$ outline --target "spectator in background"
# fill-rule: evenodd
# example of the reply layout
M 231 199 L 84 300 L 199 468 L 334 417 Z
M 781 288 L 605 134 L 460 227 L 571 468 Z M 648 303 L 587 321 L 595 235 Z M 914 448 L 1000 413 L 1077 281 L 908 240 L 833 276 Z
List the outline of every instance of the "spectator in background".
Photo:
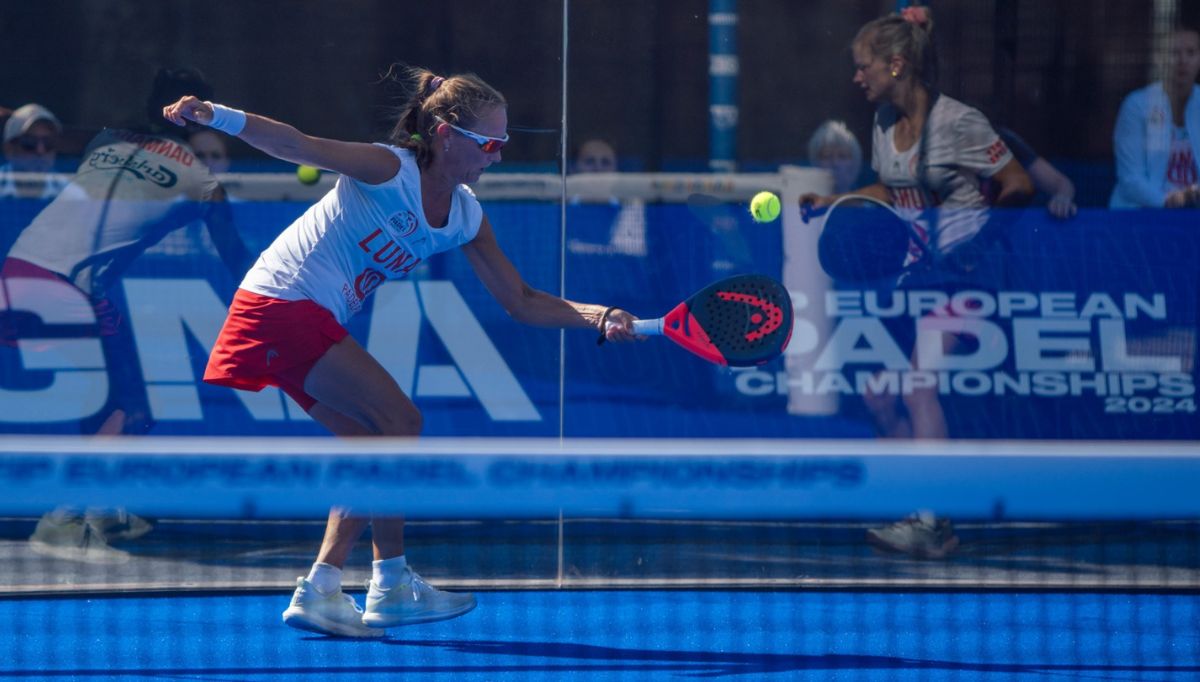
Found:
M 1122 103 L 1114 129 L 1113 143 L 1116 161 L 1117 183 L 1109 202 L 1110 208 L 1164 207 L 1171 208 L 1194 207 L 1200 204 L 1197 163 L 1200 153 L 1200 98 L 1196 81 L 1200 68 L 1200 29 L 1182 26 L 1173 32 L 1164 79 L 1130 93 Z
M 227 173 L 230 168 L 230 157 L 228 147 L 228 138 L 222 133 L 206 128 L 202 128 L 189 133 L 187 140 L 197 159 L 203 162 L 213 174 Z
M 844 122 L 839 120 L 827 120 L 819 126 L 809 139 L 807 148 L 809 161 L 813 166 L 829 170 L 833 176 L 834 184 L 833 193 L 840 194 L 848 192 L 857 185 L 862 167 L 862 148 L 856 137 Z
M 67 182 L 62 175 L 53 174 L 62 127 L 60 121 L 51 111 L 36 103 L 29 103 L 14 110 L 4 124 L 4 146 L 5 164 L 0 167 L 0 198 L 18 198 L 51 199 L 61 191 Z M 17 174 L 41 174 L 18 177 Z
M 1021 165 L 1025 168 L 1037 190 L 1047 196 L 1047 211 L 1053 216 L 1060 219 L 1072 218 L 1078 210 L 1075 201 L 1075 188 L 1073 182 L 1044 158 L 1038 155 L 1036 151 L 1012 130 L 998 126 L 997 132 Z
M 579 146 L 574 159 L 574 173 L 617 172 L 617 156 L 614 146 L 605 140 L 598 138 L 586 138 Z
M 567 240 L 567 249 L 572 253 L 583 255 L 614 255 L 643 257 L 647 255 L 645 204 L 640 198 L 622 199 L 616 196 L 597 197 L 572 193 L 570 204 L 590 203 L 601 204 L 607 203 L 615 213 L 603 228 L 604 234 L 586 234 L 588 225 L 578 226 L 575 232 L 584 231 L 583 238 L 577 235 Z M 615 173 L 618 167 L 616 149 L 609 141 L 596 137 L 587 137 L 580 143 L 571 163 L 573 173 L 579 175 L 593 173 Z

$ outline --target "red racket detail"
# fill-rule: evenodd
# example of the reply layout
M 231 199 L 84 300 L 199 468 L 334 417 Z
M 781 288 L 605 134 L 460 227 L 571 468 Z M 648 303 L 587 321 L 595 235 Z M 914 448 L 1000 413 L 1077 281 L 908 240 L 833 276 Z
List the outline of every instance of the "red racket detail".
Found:
M 701 325 L 691 313 L 687 301 L 679 304 L 664 317 L 664 335 L 671 339 L 691 352 L 711 362 L 723 365 L 728 364 L 721 351 L 712 341 Z
M 761 309 L 766 315 L 766 323 L 760 313 L 752 313 L 749 318 L 752 323 L 761 325 L 760 327 L 747 333 L 745 337 L 747 341 L 755 341 L 764 337 L 773 332 L 781 326 L 784 318 L 781 308 L 776 304 L 753 295 L 721 291 L 716 294 L 723 300 L 740 302 Z
M 761 275 L 738 275 L 711 284 L 679 304 L 660 320 L 639 320 L 634 323 L 634 332 L 648 334 L 662 334 L 693 354 L 716 364 L 732 366 L 750 366 L 764 364 L 779 356 L 787 346 L 792 332 L 793 313 L 790 298 L 785 288 L 775 280 Z

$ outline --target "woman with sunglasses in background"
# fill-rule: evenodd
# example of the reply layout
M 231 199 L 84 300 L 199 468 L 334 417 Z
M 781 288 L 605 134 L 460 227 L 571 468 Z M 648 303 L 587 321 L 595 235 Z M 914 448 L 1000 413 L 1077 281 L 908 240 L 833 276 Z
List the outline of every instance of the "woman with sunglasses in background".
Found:
M 528 286 L 499 247 L 491 225 L 467 184 L 477 181 L 484 170 L 501 159 L 501 149 L 508 140 L 506 102 L 499 92 L 474 75 L 436 76 L 428 70 L 413 68 L 405 73 L 410 92 L 386 145 L 313 138 L 286 124 L 187 96 L 165 109 L 164 116 L 178 124 L 195 121 L 226 132 L 279 159 L 341 173 L 334 188 L 289 227 L 263 253 L 242 282 L 209 360 L 205 381 L 252 391 L 277 385 L 336 436 L 417 436 L 422 428 L 422 414 L 387 371 L 343 327 L 384 280 L 401 278 L 431 255 L 460 247 L 484 286 L 516 321 L 544 327 L 598 329 L 613 341 L 633 340 L 632 315 L 616 308 L 568 301 Z M 472 594 L 443 592 L 428 585 L 406 565 L 402 518 L 363 517 L 344 507 L 332 509 L 318 556 L 308 576 L 299 579 L 291 604 L 282 616 L 286 624 L 301 629 L 340 636 L 379 637 L 386 627 L 457 617 L 476 606 Z M 368 523 L 372 524 L 373 569 L 364 612 L 341 589 L 341 568 Z
M 0 198 L 10 198 L 53 199 L 66 186 L 67 180 L 65 176 L 53 173 L 55 165 L 62 126 L 59 120 L 51 111 L 39 104 L 29 103 L 14 110 L 4 124 L 4 152 L 6 163 L 0 167 Z

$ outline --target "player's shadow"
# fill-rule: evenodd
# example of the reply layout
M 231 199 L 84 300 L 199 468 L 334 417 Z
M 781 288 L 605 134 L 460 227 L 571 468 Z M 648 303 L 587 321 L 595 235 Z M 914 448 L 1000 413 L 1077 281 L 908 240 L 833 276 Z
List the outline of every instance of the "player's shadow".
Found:
M 1141 665 L 1005 663 L 979 663 L 882 656 L 838 654 L 810 655 L 766 653 L 739 653 L 621 648 L 559 642 L 540 642 L 465 640 L 434 641 L 387 639 L 382 642 L 389 645 L 445 649 L 457 653 L 546 659 L 543 663 L 519 664 L 492 663 L 486 667 L 494 672 L 671 672 L 696 677 L 711 677 L 821 670 L 891 670 L 952 671 L 986 673 L 1101 673 L 1200 674 L 1200 665 Z M 448 666 L 437 668 L 441 672 L 471 673 L 477 666 Z M 572 661 L 568 663 L 551 663 L 556 660 Z

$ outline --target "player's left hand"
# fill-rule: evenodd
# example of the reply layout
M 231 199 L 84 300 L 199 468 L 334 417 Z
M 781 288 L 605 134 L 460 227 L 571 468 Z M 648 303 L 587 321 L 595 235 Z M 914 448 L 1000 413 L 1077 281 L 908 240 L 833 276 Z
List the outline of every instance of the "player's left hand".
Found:
M 641 337 L 633 333 L 633 323 L 637 318 L 623 309 L 613 309 L 608 315 L 605 325 L 605 340 L 612 342 L 626 342 L 640 339 L 644 341 L 646 337 Z
M 1077 211 L 1077 207 L 1071 195 L 1063 194 L 1057 194 L 1051 197 L 1047 205 L 1047 209 L 1052 216 L 1061 219 L 1067 219 L 1075 216 Z
M 189 121 L 205 125 L 211 124 L 213 120 L 213 109 L 209 104 L 191 95 L 187 95 L 176 102 L 163 108 L 163 118 L 182 127 Z

